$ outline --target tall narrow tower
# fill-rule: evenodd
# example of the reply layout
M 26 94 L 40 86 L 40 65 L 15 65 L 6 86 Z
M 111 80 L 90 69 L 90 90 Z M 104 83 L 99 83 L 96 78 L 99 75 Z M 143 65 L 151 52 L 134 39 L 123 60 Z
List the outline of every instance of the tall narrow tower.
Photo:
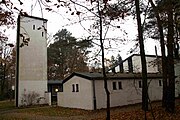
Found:
M 35 17 L 31 16 L 21 15 L 18 17 L 17 36 L 17 50 L 16 59 L 17 57 L 16 66 L 16 106 L 19 107 L 19 106 L 29 104 L 28 102 L 37 102 L 37 99 L 41 97 L 42 98 L 44 97 L 45 93 L 47 90 L 47 40 L 46 42 L 47 36 L 47 20 L 42 18 Z M 33 101 L 29 101 L 27 95 L 32 96 L 34 95 Z

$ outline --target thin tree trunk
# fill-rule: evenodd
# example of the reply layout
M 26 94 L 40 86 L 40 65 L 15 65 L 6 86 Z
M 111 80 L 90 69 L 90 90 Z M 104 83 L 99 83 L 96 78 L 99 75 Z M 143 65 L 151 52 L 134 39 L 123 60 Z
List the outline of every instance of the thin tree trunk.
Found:
M 20 47 L 19 48 L 20 44 L 20 18 L 21 20 L 20 15 L 18 15 L 17 24 L 17 34 L 16 49 L 16 74 L 15 72 L 16 76 L 15 81 L 15 87 L 16 85 L 15 90 L 15 101 L 16 107 L 19 107 L 19 57 L 20 51 L 19 53 Z
M 6 65 L 2 64 L 2 72 L 1 76 L 2 74 L 1 79 L 1 94 L 3 97 L 4 99 L 5 91 L 5 80 L 6 82 L 5 77 L 5 69 Z
M 104 49 L 102 37 L 102 16 L 100 12 L 100 8 L 99 7 L 100 7 L 99 2 L 98 0 L 98 7 L 99 16 L 100 20 L 99 18 L 100 22 L 100 45 L 101 43 L 100 47 L 101 45 L 102 57 L 102 64 L 103 74 L 104 84 L 104 88 L 106 93 L 107 103 L 106 102 L 107 106 L 106 111 L 107 113 L 106 120 L 110 120 L 110 93 L 108 89 L 107 78 L 105 70 L 105 66 L 104 61 L 105 63 L 104 56 Z
M 162 68 L 163 84 L 163 91 L 162 106 L 165 107 L 166 105 L 166 97 L 167 99 L 166 95 L 167 91 L 166 93 L 167 87 L 167 72 L 166 61 L 165 48 L 164 37 L 163 28 L 161 20 L 159 16 L 159 13 L 155 5 L 152 0 L 149 0 L 150 3 L 152 7 L 156 17 L 157 21 L 158 29 L 160 37 L 161 52 L 162 56 L 161 60 L 162 62 Z
M 138 29 L 138 35 L 140 47 L 141 60 L 142 68 L 142 79 L 143 83 L 142 92 L 142 109 L 145 111 L 149 110 L 148 109 L 148 95 L 147 80 L 147 70 L 146 61 L 144 48 L 143 33 L 141 23 L 140 11 L 139 4 L 139 0 L 135 0 L 136 10 L 137 19 Z

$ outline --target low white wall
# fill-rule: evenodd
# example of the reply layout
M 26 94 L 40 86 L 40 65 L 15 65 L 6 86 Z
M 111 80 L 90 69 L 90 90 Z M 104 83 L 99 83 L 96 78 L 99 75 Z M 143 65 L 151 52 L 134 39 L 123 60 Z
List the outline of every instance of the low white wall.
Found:
M 108 80 L 108 88 L 110 92 L 110 106 L 113 107 L 127 105 L 131 104 L 140 103 L 142 100 L 142 88 L 139 88 L 139 83 L 137 83 L 141 80 L 134 80 L 130 79 L 132 80 Z M 96 83 L 96 93 L 97 109 L 106 108 L 106 94 L 104 88 L 104 81 L 102 80 L 97 80 Z M 152 80 L 149 80 L 150 83 L 149 88 L 149 96 L 152 101 L 155 100 L 161 100 L 162 98 L 162 86 L 159 86 L 159 80 L 162 80 L 160 79 L 156 79 Z M 112 83 L 113 82 L 117 82 L 118 84 L 118 81 L 121 81 L 122 85 L 122 89 L 117 90 L 113 90 Z
M 45 92 L 45 103 L 48 103 L 46 104 L 51 105 L 51 92 Z
M 89 110 L 93 110 L 94 109 L 93 102 L 93 94 L 92 85 L 92 81 L 84 79 L 85 78 L 77 77 L 76 76 L 74 77 L 70 80 L 64 83 L 63 86 L 63 92 L 58 92 L 57 96 L 57 100 L 58 106 L 73 108 L 77 108 Z M 72 92 L 72 87 L 73 83 L 74 85 L 78 84 L 79 88 L 79 92 Z
M 79 108 L 84 109 L 93 110 L 93 98 L 92 81 L 77 77 L 75 77 L 65 83 L 64 84 L 63 88 L 64 86 L 63 92 L 58 92 L 57 97 L 58 106 L 73 108 Z M 138 103 L 142 103 L 142 88 L 139 88 L 139 82 L 140 80 L 142 85 L 142 80 L 140 79 L 128 79 L 126 80 L 108 80 L 108 88 L 110 92 L 110 106 L 113 107 L 127 105 Z M 148 79 L 148 86 L 149 86 L 148 90 L 149 96 L 151 101 L 162 100 L 162 90 L 163 84 L 162 79 L 158 78 L 160 79 Z M 106 108 L 106 103 L 107 99 L 106 98 L 106 94 L 104 88 L 104 81 L 102 80 L 95 80 L 95 92 L 97 109 Z M 122 85 L 122 89 L 117 90 L 113 90 L 113 87 L 112 82 L 117 82 L 117 89 L 118 87 L 118 82 L 120 81 Z M 79 90 L 81 91 L 76 93 L 72 92 L 72 84 L 75 84 L 79 84 Z M 176 97 L 178 91 L 176 90 Z M 161 85 L 159 83 L 160 81 Z M 177 89 L 177 85 L 176 88 Z
M 66 107 L 65 103 L 65 99 L 64 92 L 57 92 L 57 105 L 62 107 Z
M 28 105 L 27 100 L 31 99 L 32 100 L 34 101 L 33 104 L 48 104 L 44 102 L 46 101 L 45 98 L 45 93 L 47 90 L 47 81 L 44 80 L 40 81 L 41 80 L 37 81 L 38 80 L 32 81 L 32 80 L 30 81 L 19 81 L 19 85 L 18 98 L 18 104 L 19 102 L 18 106 L 27 105 Z M 32 96 L 31 98 L 29 97 Z M 39 103 L 38 101 L 39 99 Z

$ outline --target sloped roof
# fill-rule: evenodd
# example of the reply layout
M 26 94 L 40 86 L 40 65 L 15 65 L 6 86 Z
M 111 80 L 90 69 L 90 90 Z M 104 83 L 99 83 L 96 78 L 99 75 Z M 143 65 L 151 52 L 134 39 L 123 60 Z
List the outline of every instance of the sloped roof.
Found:
M 19 15 L 23 17 L 28 17 L 34 19 L 45 21 L 47 22 L 49 20 L 46 19 L 34 16 L 31 16 L 26 14 L 26 16 L 24 13 L 23 15 Z
M 103 75 L 101 73 L 97 73 L 85 72 L 75 72 L 73 73 L 64 79 L 63 82 L 64 83 L 70 79 L 74 76 L 78 76 L 89 80 L 96 80 L 94 79 L 99 80 L 103 78 Z
M 118 80 L 133 79 L 142 79 L 142 77 L 141 73 L 116 73 L 118 74 L 110 73 L 105 74 L 107 75 L 107 80 Z M 74 76 L 76 76 L 84 78 L 88 80 L 103 80 L 103 75 L 102 73 L 98 73 L 82 72 L 75 72 L 73 73 L 69 76 L 63 80 L 63 84 L 64 83 L 70 79 Z M 155 79 L 162 78 L 162 75 L 160 74 L 154 73 L 150 73 L 152 74 L 147 74 L 147 78 L 150 79 Z
M 48 80 L 48 84 L 62 84 L 63 80 Z

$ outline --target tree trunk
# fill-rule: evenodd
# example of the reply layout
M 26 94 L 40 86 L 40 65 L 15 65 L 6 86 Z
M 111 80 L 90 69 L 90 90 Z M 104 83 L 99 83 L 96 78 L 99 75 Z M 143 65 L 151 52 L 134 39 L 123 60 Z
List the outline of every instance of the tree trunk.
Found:
M 142 92 L 142 109 L 145 111 L 149 110 L 148 109 L 148 95 L 147 80 L 147 70 L 146 61 L 144 48 L 143 33 L 141 23 L 140 11 L 139 4 L 139 0 L 135 0 L 136 10 L 137 19 L 138 31 L 138 35 L 140 47 L 141 60 L 142 68 L 142 79 L 143 83 Z
M 168 13 L 168 28 L 167 45 L 167 50 L 168 54 L 167 59 L 168 65 L 167 63 L 168 67 L 168 70 L 167 68 L 168 72 L 167 72 L 168 74 L 167 95 L 167 104 L 166 109 L 168 112 L 172 112 L 173 114 L 175 107 L 175 79 L 174 64 L 173 51 L 174 37 L 173 39 L 174 34 L 173 15 L 173 7 L 172 0 L 169 0 L 167 15 Z
M 104 49 L 102 37 L 102 16 L 100 10 L 99 6 L 100 8 L 99 2 L 98 0 L 98 8 L 99 16 L 100 20 L 99 18 L 100 22 L 99 20 L 100 24 L 100 43 L 102 54 L 102 64 L 103 74 L 104 84 L 104 88 L 106 93 L 107 103 L 106 102 L 107 106 L 106 111 L 107 113 L 106 120 L 110 120 L 110 93 L 108 89 L 107 78 L 105 69 L 105 65 L 104 62 L 105 64 L 104 55 Z
M 162 62 L 162 68 L 163 84 L 163 93 L 162 102 L 162 106 L 165 107 L 166 105 L 166 97 L 167 99 L 166 95 L 167 91 L 166 93 L 167 87 L 167 71 L 166 58 L 167 60 L 165 53 L 165 49 L 164 36 L 162 23 L 160 18 L 159 13 L 156 6 L 155 5 L 152 0 L 149 0 L 150 3 L 152 7 L 156 17 L 157 21 L 157 25 L 160 37 L 161 52 L 162 56 L 161 60 Z

